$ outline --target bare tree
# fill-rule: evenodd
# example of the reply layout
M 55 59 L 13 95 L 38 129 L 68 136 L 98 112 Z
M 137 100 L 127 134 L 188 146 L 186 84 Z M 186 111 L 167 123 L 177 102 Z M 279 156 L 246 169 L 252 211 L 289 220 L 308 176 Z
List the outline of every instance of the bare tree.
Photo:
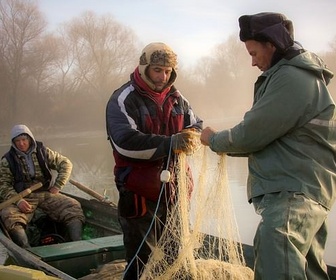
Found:
M 74 74 L 75 64 L 75 47 L 69 39 L 68 41 L 66 32 L 61 28 L 60 36 L 57 39 L 58 47 L 57 52 L 58 50 L 58 55 L 55 61 L 54 66 L 56 71 L 53 93 L 61 96 L 70 95 L 74 95 L 78 87 L 78 80 Z
M 133 31 L 121 25 L 110 15 L 103 16 L 99 17 L 92 12 L 84 12 L 81 17 L 72 20 L 63 27 L 63 32 L 64 43 L 68 45 L 67 49 L 73 53 L 66 58 L 73 57 L 74 59 L 72 64 L 72 59 L 67 59 L 67 63 L 70 67 L 69 61 L 71 61 L 71 70 L 72 78 L 77 81 L 77 86 L 83 93 L 83 88 L 87 92 L 97 97 L 101 97 L 104 101 L 111 92 L 125 75 L 134 65 L 138 54 L 137 47 L 137 39 Z
M 336 35 L 333 40 L 333 41 L 330 42 L 330 50 L 320 55 L 326 64 L 329 69 L 333 72 L 335 76 L 334 77 L 331 81 L 328 86 L 330 92 L 334 99 L 336 100 L 336 55 Z
M 20 94 L 21 94 L 24 82 L 29 75 L 29 65 L 28 63 L 34 41 L 41 35 L 45 28 L 46 23 L 39 10 L 35 1 L 27 0 L 0 0 L 0 34 L 1 38 L 0 43 L 0 54 L 8 83 L 10 100 L 7 109 L 7 115 L 11 120 L 17 114 Z
M 194 75 L 197 81 L 203 83 L 202 92 L 202 97 L 206 102 L 207 108 L 211 108 L 211 110 L 205 110 L 207 117 L 214 119 L 222 119 L 230 117 L 237 117 L 242 115 L 248 108 L 251 105 L 253 85 L 257 75 L 251 66 L 250 60 L 243 43 L 239 41 L 236 35 L 232 35 L 224 42 L 216 46 L 209 56 L 201 58 L 196 66 Z
M 193 79 L 200 83 L 205 84 L 206 82 L 210 77 L 214 63 L 215 63 L 215 58 L 213 57 L 207 56 L 199 59 L 197 64 L 192 73 L 193 73 Z
M 29 56 L 26 60 L 26 64 L 29 69 L 29 77 L 32 82 L 32 86 L 35 94 L 46 94 L 50 92 L 50 89 L 55 81 L 53 77 L 56 75 L 56 70 L 55 64 L 59 55 L 59 44 L 57 38 L 50 34 L 42 37 L 42 36 L 38 39 L 36 39 L 32 45 L 32 49 Z

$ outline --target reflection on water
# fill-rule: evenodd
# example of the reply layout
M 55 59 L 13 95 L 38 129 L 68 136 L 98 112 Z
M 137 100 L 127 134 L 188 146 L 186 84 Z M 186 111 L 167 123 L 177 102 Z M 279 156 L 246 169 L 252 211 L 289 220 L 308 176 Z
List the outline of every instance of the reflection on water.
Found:
M 86 133 L 82 135 L 78 134 L 72 135 L 57 139 L 53 138 L 47 140 L 41 139 L 45 144 L 52 149 L 68 157 L 73 163 L 72 179 L 85 185 L 102 194 L 105 192 L 111 201 L 117 202 L 117 192 L 114 184 L 113 169 L 114 164 L 112 150 L 104 132 L 97 132 L 90 134 Z M 64 191 L 77 194 L 85 197 L 88 196 L 69 183 L 65 186 Z
M 113 164 L 114 164 L 111 147 L 107 140 L 104 132 L 95 132 L 97 133 L 70 134 L 57 137 L 48 137 L 35 135 L 36 139 L 42 141 L 47 146 L 70 158 L 73 163 L 73 170 L 71 178 L 89 187 L 102 194 L 105 190 L 107 195 L 112 201 L 117 202 L 117 192 L 114 185 L 113 170 Z M 228 158 L 228 174 L 232 197 L 238 226 L 242 242 L 252 244 L 254 234 L 260 217 L 255 214 L 252 205 L 248 204 L 246 197 L 247 160 L 243 158 Z M 332 251 L 336 243 L 336 211 L 334 207 L 329 217 L 330 225 L 330 232 L 328 237 L 326 254 L 325 258 L 328 264 L 336 265 L 336 252 Z M 65 186 L 64 191 L 87 197 L 87 195 L 69 183 Z M 9 146 L 3 140 L 0 144 L 0 154 L 2 155 L 8 150 Z M 6 255 L 6 251 L 0 246 L 0 264 Z

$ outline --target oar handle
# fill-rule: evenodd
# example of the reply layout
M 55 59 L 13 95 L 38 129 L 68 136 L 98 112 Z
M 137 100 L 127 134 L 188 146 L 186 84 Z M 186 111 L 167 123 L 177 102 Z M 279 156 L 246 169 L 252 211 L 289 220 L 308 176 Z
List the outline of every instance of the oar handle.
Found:
M 19 193 L 16 195 L 1 203 L 0 204 L 0 210 L 1 210 L 18 201 L 31 193 L 36 190 L 42 187 L 43 185 L 41 182 L 36 184 L 35 184 Z
M 78 182 L 71 179 L 70 178 L 69 182 L 84 192 L 88 194 L 93 197 L 102 202 L 107 202 L 105 203 L 113 204 L 108 198 L 103 196 L 97 192 L 82 184 Z

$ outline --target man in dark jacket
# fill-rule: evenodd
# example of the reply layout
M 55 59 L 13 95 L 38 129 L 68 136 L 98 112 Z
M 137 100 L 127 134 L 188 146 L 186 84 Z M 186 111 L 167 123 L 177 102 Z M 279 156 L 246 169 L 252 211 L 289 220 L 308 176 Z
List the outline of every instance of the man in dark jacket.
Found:
M 9 151 L 2 158 L 0 165 L 0 197 L 2 201 L 7 200 L 33 185 L 40 182 L 44 185 L 39 189 L 18 201 L 14 204 L 5 208 L 0 212 L 1 218 L 9 234 L 15 243 L 22 247 L 30 247 L 30 245 L 25 230 L 27 225 L 31 220 L 36 209 L 39 208 L 45 212 L 52 220 L 64 223 L 68 231 L 70 240 L 81 240 L 82 224 L 84 221 L 84 216 L 80 205 L 76 200 L 59 193 L 67 181 L 70 176 L 72 168 L 72 164 L 68 158 L 44 146 L 42 142 L 36 141 L 32 133 L 28 127 L 24 125 L 15 125 L 11 132 L 11 141 L 12 145 Z M 51 169 L 57 173 L 55 180 L 52 180 L 52 176 Z
M 217 153 L 227 153 L 231 155 L 244 155 L 248 157 L 249 173 L 247 186 L 249 202 L 253 203 L 257 213 L 262 216 L 254 239 L 255 255 L 255 279 L 271 280 L 276 279 L 329 279 L 323 258 L 327 235 L 327 216 L 336 198 L 336 115 L 334 102 L 326 86 L 333 75 L 325 66 L 320 58 L 304 49 L 294 41 L 292 22 L 283 15 L 276 13 L 260 13 L 253 15 L 245 15 L 239 18 L 240 36 L 252 58 L 252 66 L 256 66 L 263 72 L 255 84 L 254 101 L 252 108 L 245 115 L 243 121 L 232 128 L 218 132 L 211 128 L 204 129 L 201 136 L 201 141 Z
M 134 280 L 139 278 L 144 265 L 147 261 L 152 249 L 156 244 L 161 235 L 165 224 L 168 204 L 173 200 L 171 196 L 175 189 L 174 178 L 159 178 L 163 169 L 171 170 L 175 157 L 174 152 L 182 152 L 191 153 L 195 145 L 195 131 L 202 129 L 202 122 L 193 112 L 188 101 L 173 85 L 177 77 L 177 57 L 170 47 L 160 42 L 147 45 L 140 56 L 139 65 L 131 75 L 130 81 L 123 85 L 113 93 L 107 105 L 106 115 L 107 129 L 108 136 L 112 146 L 115 163 L 114 173 L 116 185 L 119 191 L 119 219 L 124 235 L 124 242 L 128 265 L 125 272 L 124 279 Z M 168 181 L 164 188 L 165 192 L 161 192 L 163 184 L 161 180 Z M 153 219 L 161 222 L 152 223 Z

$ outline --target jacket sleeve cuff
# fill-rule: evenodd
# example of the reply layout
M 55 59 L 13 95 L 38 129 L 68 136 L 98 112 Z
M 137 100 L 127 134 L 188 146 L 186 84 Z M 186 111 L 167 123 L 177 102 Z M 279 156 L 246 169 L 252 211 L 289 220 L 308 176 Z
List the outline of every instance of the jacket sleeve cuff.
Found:
M 19 205 L 23 200 L 24 202 L 24 199 L 20 199 L 20 200 L 16 202 L 16 206 L 20 206 Z

